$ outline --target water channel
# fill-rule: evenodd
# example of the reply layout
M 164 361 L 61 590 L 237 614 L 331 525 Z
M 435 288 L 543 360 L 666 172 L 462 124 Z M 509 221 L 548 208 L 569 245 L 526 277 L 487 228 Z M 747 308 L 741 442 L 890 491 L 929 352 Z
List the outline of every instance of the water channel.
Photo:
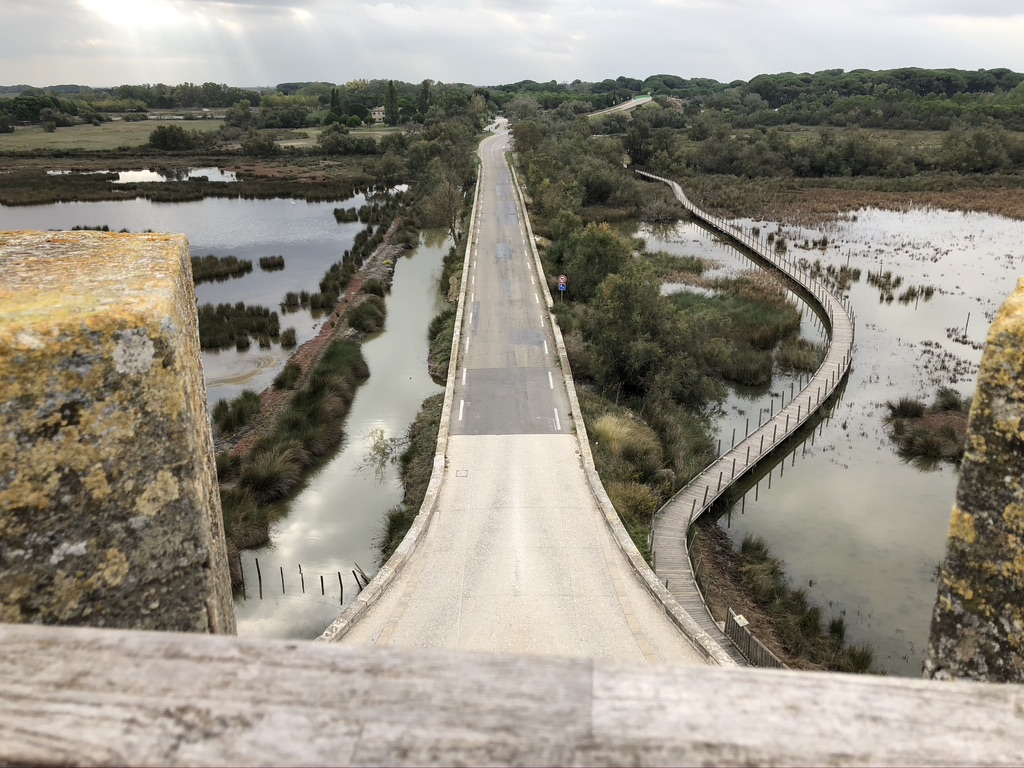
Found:
M 371 370 L 371 379 L 358 390 L 349 415 L 344 446 L 288 504 L 288 513 L 272 532 L 272 544 L 265 549 L 242 554 L 247 600 L 238 595 L 236 610 L 240 634 L 304 638 L 316 637 L 340 612 L 341 594 L 337 573 L 343 574 L 345 603 L 357 594 L 351 571 L 358 565 L 371 577 L 376 567 L 378 537 L 386 511 L 400 502 L 402 493 L 396 470 L 390 466 L 382 479 L 356 470 L 365 455 L 369 432 L 377 427 L 390 436 L 404 433 L 425 397 L 444 390 L 426 374 L 426 326 L 445 301 L 437 286 L 442 259 L 451 244 L 442 233 L 426 232 L 418 248 L 405 254 L 396 265 L 385 329 L 364 341 L 363 351 Z M 210 198 L 195 202 L 165 204 L 145 200 L 69 203 L 22 207 L 0 207 L 0 231 L 66 229 L 76 226 L 107 226 L 112 230 L 174 232 L 187 234 L 193 255 L 232 255 L 254 261 L 254 271 L 238 278 L 196 286 L 199 303 L 242 302 L 275 308 L 288 291 L 315 290 L 325 271 L 350 247 L 363 224 L 335 222 L 334 207 L 361 207 L 366 199 L 359 195 L 340 203 Z M 236 396 L 243 389 L 262 390 L 269 385 L 290 354 L 278 345 L 262 350 L 255 345 L 248 351 L 203 352 L 209 402 Z M 299 344 L 313 337 L 323 321 L 305 310 L 281 316 L 281 328 L 295 327 Z M 257 267 L 259 256 L 284 255 L 285 270 L 264 273 Z M 257 587 L 256 558 L 260 561 L 265 587 L 262 601 Z M 321 596 L 320 575 L 325 577 Z
M 742 485 L 746 497 L 720 512 L 719 523 L 737 545 L 747 533 L 762 536 L 785 563 L 792 585 L 802 587 L 833 616 L 845 616 L 848 641 L 869 644 L 876 650 L 876 667 L 892 674 L 919 676 L 927 645 L 931 613 L 936 593 L 936 568 L 942 559 L 956 480 L 956 469 L 946 464 L 925 472 L 899 460 L 883 426 L 884 402 L 912 395 L 930 402 L 940 384 L 953 386 L 962 394 L 972 394 L 983 341 L 995 313 L 1024 271 L 1024 223 L 990 215 L 918 209 L 900 212 L 862 209 L 819 230 L 785 230 L 793 255 L 821 263 L 862 269 L 861 278 L 847 290 L 857 315 L 857 341 L 849 381 L 830 418 L 810 438 Z M 668 237 L 647 236 L 649 249 L 713 258 L 738 270 L 750 265 L 695 225 L 684 224 Z M 731 391 L 718 426 L 724 449 L 746 422 L 788 388 L 788 380 L 776 377 L 768 391 Z M 890 270 L 904 279 L 891 302 L 866 280 L 867 273 Z M 898 295 L 910 285 L 931 285 L 936 289 L 930 299 L 901 302 Z M 736 225 L 775 232 L 772 222 L 736 221 Z M 826 249 L 793 247 L 824 236 L 830 240 Z

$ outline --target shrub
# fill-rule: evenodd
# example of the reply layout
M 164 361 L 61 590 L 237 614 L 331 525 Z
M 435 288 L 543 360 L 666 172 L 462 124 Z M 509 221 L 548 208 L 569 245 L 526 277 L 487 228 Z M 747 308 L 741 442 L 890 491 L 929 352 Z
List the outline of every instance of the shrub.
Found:
M 281 332 L 280 339 L 281 346 L 286 349 L 294 348 L 297 344 L 296 331 L 294 327 L 289 327 Z

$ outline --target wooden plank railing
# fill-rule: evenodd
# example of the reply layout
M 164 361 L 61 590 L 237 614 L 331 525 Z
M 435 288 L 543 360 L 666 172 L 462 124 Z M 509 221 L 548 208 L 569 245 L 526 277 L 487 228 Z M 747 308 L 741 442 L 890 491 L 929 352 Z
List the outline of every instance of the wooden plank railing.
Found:
M 695 583 L 687 545 L 687 533 L 691 524 L 709 509 L 730 487 L 806 423 L 837 390 L 850 368 L 855 337 L 855 316 L 846 298 L 835 294 L 828 285 L 807 271 L 785 253 L 775 251 L 767 241 L 742 230 L 724 219 L 710 215 L 692 203 L 676 182 L 639 169 L 642 176 L 668 184 L 679 201 L 694 218 L 782 276 L 804 296 L 819 315 L 828 337 L 828 348 L 824 362 L 798 393 L 792 393 L 788 404 L 783 400 L 779 410 L 720 455 L 658 510 L 652 526 L 651 547 L 656 573 L 680 603 L 686 606 L 706 606 Z M 711 615 L 705 610 L 691 613 L 694 619 L 735 658 L 734 649 Z
M 748 628 L 748 624 L 745 618 L 735 613 L 732 608 L 728 606 L 725 624 L 725 634 L 753 666 L 771 668 L 786 669 L 786 665 L 758 640 Z

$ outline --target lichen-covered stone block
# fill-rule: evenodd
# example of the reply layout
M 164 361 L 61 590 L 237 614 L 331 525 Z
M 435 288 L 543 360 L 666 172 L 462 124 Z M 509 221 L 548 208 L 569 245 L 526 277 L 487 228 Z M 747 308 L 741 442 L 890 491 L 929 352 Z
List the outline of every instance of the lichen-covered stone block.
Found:
M 187 239 L 180 235 L 136 235 L 90 232 L 0 232 L 0 621 L 228 633 L 236 631 L 198 335 L 196 304 Z
M 968 424 L 967 449 L 961 470 L 932 624 L 925 676 L 943 679 L 970 679 L 993 682 L 1024 682 L 1024 279 L 1020 280 L 1015 293 L 1007 299 L 989 332 Z

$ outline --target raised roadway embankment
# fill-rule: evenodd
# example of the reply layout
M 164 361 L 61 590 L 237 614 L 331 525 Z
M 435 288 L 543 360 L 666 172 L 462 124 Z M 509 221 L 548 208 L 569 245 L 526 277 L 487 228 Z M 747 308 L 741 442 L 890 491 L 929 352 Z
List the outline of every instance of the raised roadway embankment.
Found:
M 727 489 L 807 422 L 835 391 L 849 370 L 853 351 L 855 322 L 852 310 L 845 298 L 838 296 L 784 253 L 776 252 L 767 242 L 737 228 L 725 220 L 706 213 L 691 202 L 676 182 L 639 170 L 642 176 L 669 184 L 675 196 L 693 217 L 778 274 L 805 297 L 812 309 L 819 314 L 828 334 L 828 351 L 822 364 L 804 387 L 767 420 L 726 451 L 684 487 L 657 512 L 652 530 L 652 550 L 656 573 L 676 599 L 708 634 L 738 663 L 744 663 L 743 658 L 714 621 L 696 584 L 687 548 L 687 532 L 692 522 L 704 514 Z
M 551 323 L 550 300 L 520 194 L 505 156 L 510 138 L 504 124 L 479 147 L 480 170 L 462 279 L 456 332 L 434 474 L 422 509 L 405 541 L 349 609 L 327 631 L 321 639 L 348 643 L 584 657 L 680 664 L 733 663 L 675 602 L 640 557 L 610 505 L 594 470 L 560 335 Z

